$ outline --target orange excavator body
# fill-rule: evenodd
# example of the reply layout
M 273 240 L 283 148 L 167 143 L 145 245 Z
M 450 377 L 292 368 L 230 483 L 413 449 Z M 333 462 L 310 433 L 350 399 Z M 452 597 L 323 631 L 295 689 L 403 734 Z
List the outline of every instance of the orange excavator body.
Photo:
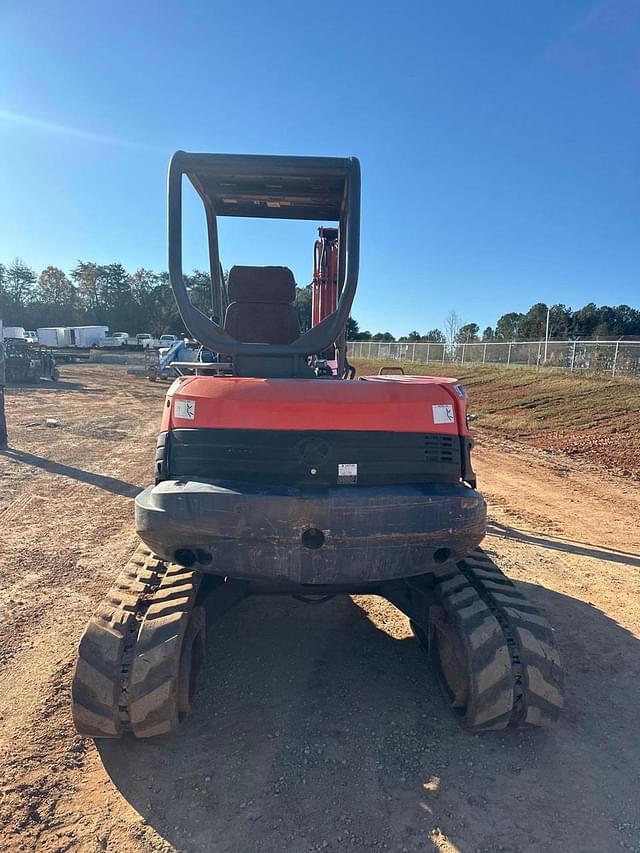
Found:
M 267 379 L 263 378 L 187 376 L 177 380 L 169 390 L 161 427 L 162 431 L 178 428 L 196 429 L 200 428 L 274 430 L 361 430 L 470 436 L 466 421 L 467 398 L 463 388 L 455 379 L 421 376 L 366 376 L 355 382 L 310 381 L 302 379 Z

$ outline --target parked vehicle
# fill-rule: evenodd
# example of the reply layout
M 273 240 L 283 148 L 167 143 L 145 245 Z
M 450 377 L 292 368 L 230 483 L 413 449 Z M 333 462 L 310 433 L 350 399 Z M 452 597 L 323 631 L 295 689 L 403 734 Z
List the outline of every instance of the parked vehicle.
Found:
M 71 337 L 68 328 L 62 327 L 42 327 L 37 330 L 38 341 L 43 345 L 50 347 L 62 347 L 71 346 Z
M 159 378 L 168 379 L 180 375 L 171 366 L 171 362 L 193 362 L 197 360 L 197 352 L 193 341 L 189 342 L 185 339 L 178 339 L 169 347 L 163 347 L 154 350 L 150 349 L 145 352 L 145 369 L 148 380 L 155 381 Z
M 179 341 L 179 338 L 175 335 L 169 334 L 165 334 L 160 337 L 159 341 L 160 347 L 170 347 Z
M 136 336 L 137 345 L 144 349 L 151 348 L 156 348 L 160 346 L 160 341 L 152 336 L 150 333 L 138 333 Z
M 58 382 L 59 372 L 52 351 L 45 347 L 31 343 L 25 338 L 11 338 L 5 338 L 4 344 L 6 363 L 6 380 L 8 384 L 37 383 L 43 378 Z
M 5 326 L 3 331 L 5 340 L 11 339 L 18 340 L 22 340 L 26 339 L 26 334 L 24 327 L 19 327 Z
M 108 332 L 108 327 L 100 325 L 89 325 L 85 326 L 75 326 L 69 327 L 71 335 L 71 346 L 85 348 L 99 346 L 101 341 L 105 338 Z
M 54 347 L 67 347 L 88 348 L 100 345 L 100 341 L 105 339 L 109 327 L 101 325 L 88 325 L 86 326 L 51 327 L 44 327 L 37 330 L 38 341 L 45 346 Z
M 131 339 L 127 332 L 116 332 L 112 335 L 104 337 L 97 345 L 101 347 L 121 347 L 129 345 Z

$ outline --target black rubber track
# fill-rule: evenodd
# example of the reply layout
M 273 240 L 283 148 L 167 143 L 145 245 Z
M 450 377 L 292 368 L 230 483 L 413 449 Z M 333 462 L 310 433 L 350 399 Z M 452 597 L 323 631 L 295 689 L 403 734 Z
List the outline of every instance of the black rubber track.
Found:
M 81 640 L 72 683 L 73 718 L 78 733 L 94 737 L 117 737 L 130 732 L 141 738 L 171 732 L 178 725 L 180 706 L 180 669 L 184 642 L 195 606 L 202 575 L 182 567 L 164 563 L 143 547 L 138 549 L 88 623 Z M 464 726 L 473 731 L 497 729 L 548 726 L 556 720 L 563 703 L 563 674 L 550 625 L 482 550 L 478 549 L 436 580 L 435 590 L 439 615 L 454 627 L 463 651 L 466 704 L 454 709 Z M 244 594 L 244 589 L 231 589 L 223 610 Z M 414 630 L 425 647 L 430 639 L 418 628 Z
M 120 574 L 90 620 L 80 641 L 77 660 L 72 680 L 72 711 L 75 727 L 80 734 L 96 737 L 117 737 L 129 730 L 126 694 L 129 666 L 145 610 L 157 589 L 166 570 L 166 565 L 141 545 Z
M 132 661 L 127 693 L 130 728 L 137 737 L 150 737 L 171 732 L 177 727 L 179 720 L 179 676 L 182 657 L 183 642 L 192 616 L 202 575 L 178 565 L 170 564 L 145 613 Z
M 481 549 L 477 549 L 458 565 L 460 570 L 474 587 L 500 624 L 511 656 L 514 681 L 514 704 L 509 724 L 516 728 L 547 727 L 556 722 L 564 703 L 564 676 L 559 653 L 556 647 L 553 629 L 532 602 L 528 600 Z
M 176 565 L 163 563 L 141 545 L 92 616 L 81 639 L 72 684 L 72 710 L 75 727 L 80 734 L 96 737 L 118 737 L 130 731 L 140 738 L 172 731 L 178 724 L 178 676 L 183 641 L 195 602 L 201 575 Z
M 467 681 L 467 701 L 465 707 L 454 709 L 465 727 L 474 731 L 549 726 L 555 721 L 563 705 L 563 674 L 551 627 L 538 611 L 500 570 L 486 553 L 478 548 L 438 580 L 436 587 L 438 603 L 457 631 L 464 651 L 466 672 L 461 674 Z M 424 646 L 428 642 L 425 634 L 414 626 L 415 634 Z M 440 679 L 447 695 L 448 689 L 440 671 Z

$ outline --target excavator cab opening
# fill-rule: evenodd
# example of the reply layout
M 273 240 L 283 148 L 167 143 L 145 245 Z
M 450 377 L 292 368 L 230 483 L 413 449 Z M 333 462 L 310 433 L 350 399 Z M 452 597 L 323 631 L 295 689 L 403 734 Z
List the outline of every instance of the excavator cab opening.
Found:
M 183 321 L 191 335 L 212 351 L 233 356 L 233 373 L 238 376 L 309 377 L 315 375 L 309 360 L 334 349 L 339 341 L 335 375 L 343 376 L 345 365 L 346 324 L 357 287 L 359 262 L 360 202 L 360 167 L 356 158 L 292 157 L 245 155 L 193 154 L 178 151 L 171 160 L 168 183 L 169 222 L 168 227 L 170 280 Z M 314 273 L 312 327 L 301 334 L 294 316 L 295 281 L 289 268 L 232 266 L 226 285 L 222 274 L 217 219 L 221 216 L 337 222 L 337 227 L 319 230 L 332 236 L 320 235 L 319 243 L 326 248 L 324 257 L 318 257 Z M 203 202 L 206 216 L 212 289 L 213 315 L 225 318 L 223 324 L 214 322 L 190 303 L 182 268 L 182 185 L 186 176 Z

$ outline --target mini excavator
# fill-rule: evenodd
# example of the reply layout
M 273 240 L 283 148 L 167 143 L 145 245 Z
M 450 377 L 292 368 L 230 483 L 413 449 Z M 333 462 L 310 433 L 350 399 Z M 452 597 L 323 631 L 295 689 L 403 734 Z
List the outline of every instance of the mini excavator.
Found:
M 142 543 L 90 620 L 81 640 L 72 685 L 72 712 L 77 732 L 91 737 L 152 736 L 173 732 L 194 702 L 197 669 L 205 656 L 206 621 L 246 595 L 279 593 L 308 599 L 339 594 L 382 595 L 407 615 L 416 639 L 428 652 L 448 704 L 463 726 L 472 731 L 549 726 L 563 705 L 563 674 L 551 626 L 480 547 L 486 532 L 486 503 L 476 487 L 465 389 L 456 379 L 388 374 L 356 377 L 347 357 L 346 326 L 358 282 L 360 223 L 360 168 L 358 159 L 175 153 L 168 176 L 168 237 L 170 281 L 180 313 L 191 336 L 219 358 L 211 363 L 195 363 L 168 388 L 154 462 L 155 482 L 135 498 L 135 523 Z M 315 246 L 311 327 L 301 332 L 292 271 L 286 267 L 233 266 L 225 283 L 220 264 L 217 223 L 220 216 L 307 220 L 323 223 Z M 182 187 L 187 178 L 205 206 L 215 309 L 211 319 L 191 304 L 182 271 Z

